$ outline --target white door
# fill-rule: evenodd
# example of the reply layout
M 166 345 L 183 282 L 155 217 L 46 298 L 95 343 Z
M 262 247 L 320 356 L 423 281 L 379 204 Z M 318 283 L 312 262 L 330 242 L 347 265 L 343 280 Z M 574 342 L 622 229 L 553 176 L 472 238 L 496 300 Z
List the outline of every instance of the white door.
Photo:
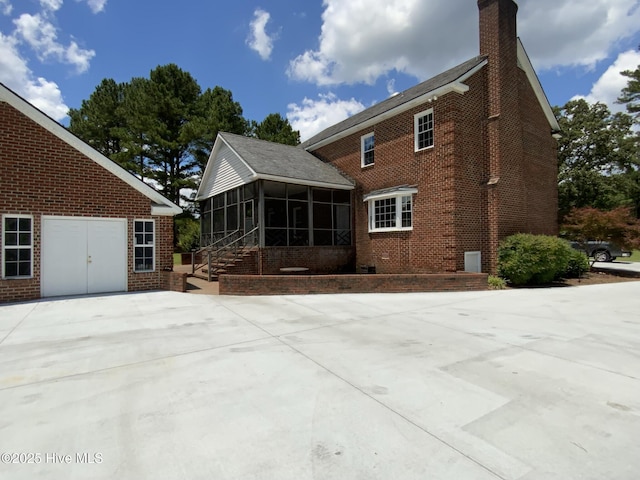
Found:
M 126 291 L 127 257 L 126 230 L 127 226 L 126 220 L 91 219 L 44 217 L 42 225 L 42 249 L 41 274 L 42 296 L 53 296 L 122 291 Z

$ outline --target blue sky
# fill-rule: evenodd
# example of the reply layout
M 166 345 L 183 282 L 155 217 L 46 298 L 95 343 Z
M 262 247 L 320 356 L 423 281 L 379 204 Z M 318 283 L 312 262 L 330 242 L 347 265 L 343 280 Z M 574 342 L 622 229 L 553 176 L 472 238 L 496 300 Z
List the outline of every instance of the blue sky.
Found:
M 243 0 L 232 2 L 183 0 L 179 2 L 159 0 L 0 0 L 0 81 L 65 125 L 67 108 L 78 108 L 104 77 L 126 82 L 136 76 L 147 76 L 154 67 L 172 62 L 193 75 L 203 89 L 218 85 L 232 91 L 246 118 L 260 121 L 270 113 L 282 113 L 302 134 L 303 140 L 323 128 L 478 54 L 478 12 L 476 0 L 275 0 Z M 626 82 L 618 71 L 636 68 L 640 63 L 640 0 L 519 0 L 519 33 L 552 105 L 561 105 L 577 95 L 609 104 L 613 109 L 621 109 L 613 102 Z

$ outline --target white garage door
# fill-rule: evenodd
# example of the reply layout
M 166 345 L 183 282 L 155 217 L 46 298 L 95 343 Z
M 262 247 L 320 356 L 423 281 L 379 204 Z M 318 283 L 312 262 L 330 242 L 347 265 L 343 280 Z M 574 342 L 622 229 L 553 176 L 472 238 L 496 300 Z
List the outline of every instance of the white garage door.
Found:
M 126 238 L 127 220 L 48 217 L 43 217 L 42 224 L 41 281 L 42 296 L 52 296 L 86 294 L 122 291 L 126 291 L 127 269 L 127 245 Z

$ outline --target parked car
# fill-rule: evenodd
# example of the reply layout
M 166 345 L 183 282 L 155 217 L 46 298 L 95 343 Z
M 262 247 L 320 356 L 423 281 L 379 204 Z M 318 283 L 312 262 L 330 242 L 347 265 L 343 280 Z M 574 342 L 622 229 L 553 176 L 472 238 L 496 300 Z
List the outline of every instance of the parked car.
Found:
M 610 242 L 589 241 L 584 244 L 577 242 L 571 242 L 572 247 L 578 250 L 585 251 L 589 257 L 593 257 L 595 261 L 602 262 L 610 262 L 615 260 L 619 257 L 631 257 L 632 252 L 624 250 L 615 244 Z

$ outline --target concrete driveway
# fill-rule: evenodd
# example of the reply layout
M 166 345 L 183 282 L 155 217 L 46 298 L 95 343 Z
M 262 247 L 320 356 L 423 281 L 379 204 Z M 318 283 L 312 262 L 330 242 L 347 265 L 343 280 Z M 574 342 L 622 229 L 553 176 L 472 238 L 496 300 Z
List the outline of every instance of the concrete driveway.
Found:
M 592 286 L 465 293 L 337 295 L 238 298 L 160 292 L 59 300 L 0 306 L 0 479 L 20 479 L 328 479 L 453 479 L 552 479 L 637 480 L 640 465 L 640 282 Z

